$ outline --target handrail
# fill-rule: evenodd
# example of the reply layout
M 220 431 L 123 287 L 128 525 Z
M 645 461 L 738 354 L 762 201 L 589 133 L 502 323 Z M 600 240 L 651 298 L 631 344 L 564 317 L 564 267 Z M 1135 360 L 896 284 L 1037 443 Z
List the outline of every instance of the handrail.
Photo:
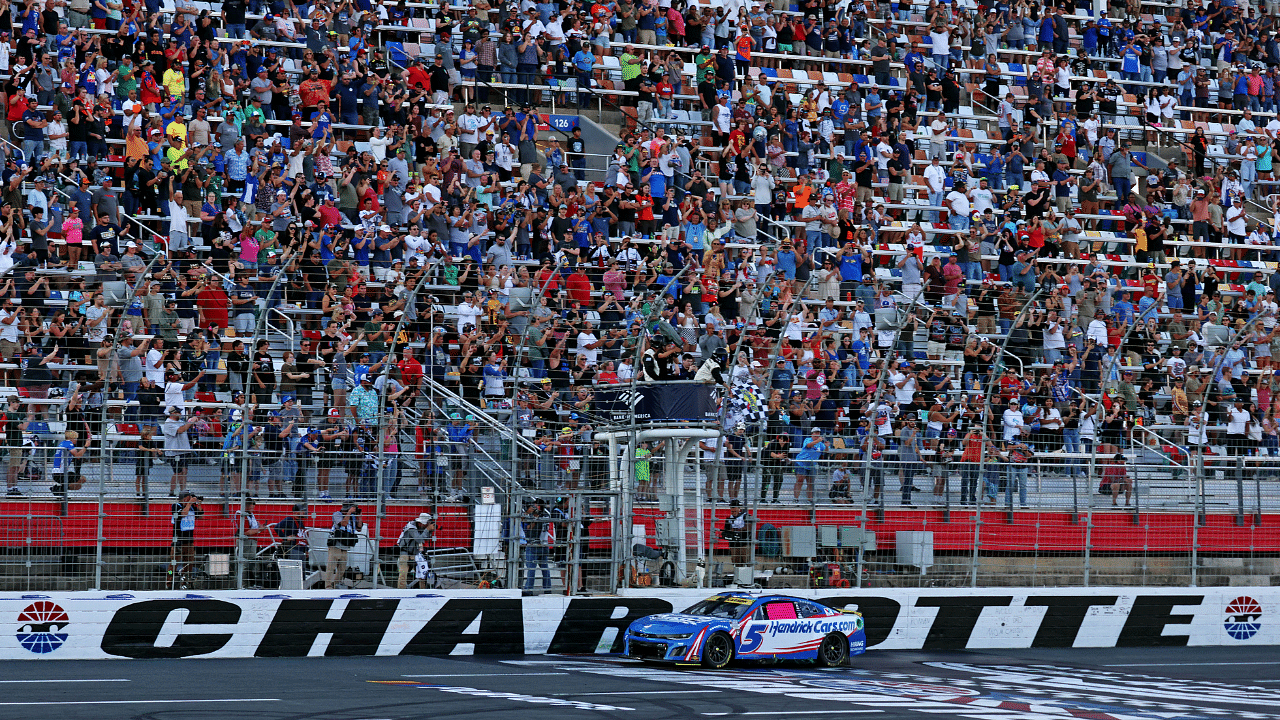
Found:
M 470 446 L 481 454 L 496 468 L 501 468 L 503 464 L 495 458 L 482 446 L 473 437 L 468 440 Z M 517 475 L 509 473 L 509 477 L 506 480 L 510 485 L 508 492 L 517 493 L 515 492 L 523 493 L 526 489 L 524 485 L 519 482 Z M 497 478 L 480 464 L 472 462 L 470 467 L 481 472 L 496 484 L 503 478 L 497 476 Z
M 127 220 L 150 233 L 158 238 L 167 242 L 167 238 L 144 224 L 141 220 L 118 208 L 119 217 Z M 72 178 L 51 167 L 41 172 L 46 173 L 51 172 L 65 182 L 71 182 Z M 54 183 L 52 190 L 68 200 L 72 199 L 69 194 Z M 15 144 L 10 139 L 0 138 L 6 144 L 18 152 L 22 152 L 21 147 Z M 88 209 L 83 209 L 81 219 L 87 223 L 96 219 L 87 217 Z M 124 232 L 125 227 L 122 223 L 122 237 L 140 237 Z
M 1186 464 L 1178 462 L 1175 458 L 1164 451 L 1158 444 L 1155 446 L 1139 442 L 1141 446 L 1155 453 L 1166 460 L 1172 465 L 1190 470 L 1189 460 Z M 1168 439 L 1164 438 L 1152 429 L 1142 425 L 1136 425 L 1132 428 L 1153 437 L 1158 440 L 1169 443 Z
M 423 379 L 433 391 L 467 409 L 485 425 L 501 434 L 511 433 L 509 428 L 495 420 L 482 410 L 476 407 L 425 373 Z M 512 437 L 525 449 L 534 453 L 539 452 L 539 448 L 531 441 L 516 433 L 512 433 Z

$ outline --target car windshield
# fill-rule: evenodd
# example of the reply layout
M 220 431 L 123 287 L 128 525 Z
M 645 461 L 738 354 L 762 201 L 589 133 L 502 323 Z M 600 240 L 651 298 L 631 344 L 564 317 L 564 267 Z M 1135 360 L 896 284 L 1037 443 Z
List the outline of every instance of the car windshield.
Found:
M 733 619 L 738 619 L 745 615 L 753 603 L 752 599 L 729 596 L 714 596 L 698 603 L 685 610 L 684 614 Z

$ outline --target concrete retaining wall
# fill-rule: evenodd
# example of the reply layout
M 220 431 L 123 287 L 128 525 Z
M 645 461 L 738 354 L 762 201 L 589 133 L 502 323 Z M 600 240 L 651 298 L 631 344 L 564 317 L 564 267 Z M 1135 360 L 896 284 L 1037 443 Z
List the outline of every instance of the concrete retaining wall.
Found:
M 390 591 L 338 594 L 331 592 L 138 593 L 134 594 L 85 593 L 0 596 L 0 659 L 236 657 L 581 653 L 621 651 L 621 633 L 631 621 L 649 614 L 683 608 L 712 593 L 708 591 L 670 590 L 602 597 L 524 596 L 512 591 L 472 591 L 429 593 Z M 1269 587 L 1243 588 L 1148 588 L 794 591 L 797 596 L 815 598 L 837 607 L 855 605 L 864 613 L 870 649 L 961 649 L 1280 644 L 1280 592 Z

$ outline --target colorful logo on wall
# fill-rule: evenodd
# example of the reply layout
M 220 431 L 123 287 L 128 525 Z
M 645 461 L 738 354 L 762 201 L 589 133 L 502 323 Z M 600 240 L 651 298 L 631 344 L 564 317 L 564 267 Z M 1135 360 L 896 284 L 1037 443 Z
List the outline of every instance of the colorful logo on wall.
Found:
M 1227 634 L 1231 637 L 1238 640 L 1248 640 L 1258 633 L 1261 627 L 1262 608 L 1254 598 L 1247 596 L 1241 596 L 1234 599 L 1226 606 L 1224 628 Z
M 22 647 L 34 653 L 45 654 L 55 651 L 67 640 L 68 635 L 65 631 L 69 623 L 69 618 L 65 610 L 54 602 L 40 601 L 27 606 L 18 616 L 19 627 L 16 636 Z

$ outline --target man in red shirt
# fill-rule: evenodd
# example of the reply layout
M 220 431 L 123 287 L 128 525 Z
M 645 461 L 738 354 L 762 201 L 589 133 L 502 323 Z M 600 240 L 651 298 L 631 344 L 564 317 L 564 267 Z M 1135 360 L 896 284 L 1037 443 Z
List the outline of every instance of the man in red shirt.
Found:
M 550 296 L 554 295 L 560 286 L 560 275 L 554 268 L 550 260 L 545 260 L 542 267 L 538 272 L 535 279 L 535 286 L 542 289 L 544 295 Z
M 1013 368 L 1006 368 L 1004 373 L 999 382 L 1000 402 L 1003 404 L 1018 396 L 1023 383 Z
M 1162 282 L 1161 278 L 1157 275 L 1154 263 L 1149 263 L 1142 278 L 1143 290 L 1141 293 L 1136 293 L 1133 299 L 1135 304 L 1144 296 L 1153 298 L 1154 299 L 1159 297 L 1159 289 Z
M 659 114 L 661 118 L 669 119 L 673 116 L 671 114 L 674 95 L 674 88 L 665 75 L 656 86 L 659 104 Z
M 852 180 L 852 173 L 848 170 L 842 171 L 842 180 L 835 185 L 835 190 L 837 209 L 853 211 L 857 190 L 857 186 Z
M 431 75 L 425 70 L 421 58 L 413 59 L 412 64 L 407 72 L 408 76 L 408 84 L 410 88 L 420 87 L 428 90 L 431 86 Z
M 331 88 L 328 81 L 319 78 L 317 68 L 313 67 L 308 71 L 308 77 L 299 84 L 298 89 L 304 116 L 308 117 L 315 112 L 320 104 L 329 100 Z
M 741 124 L 735 124 L 729 134 L 727 144 L 727 152 L 729 156 L 736 156 L 741 155 L 747 144 L 746 136 L 742 128 Z
M 423 370 L 422 365 L 418 362 L 414 356 L 412 348 L 407 347 L 403 349 L 403 354 L 402 358 L 397 365 L 401 374 L 401 380 L 404 386 L 411 389 L 409 394 L 414 394 L 420 384 L 423 374 Z
M 574 272 L 565 279 L 565 286 L 571 298 L 579 303 L 581 307 L 585 309 L 593 307 L 592 293 L 592 284 L 586 273 L 587 264 L 579 262 Z

